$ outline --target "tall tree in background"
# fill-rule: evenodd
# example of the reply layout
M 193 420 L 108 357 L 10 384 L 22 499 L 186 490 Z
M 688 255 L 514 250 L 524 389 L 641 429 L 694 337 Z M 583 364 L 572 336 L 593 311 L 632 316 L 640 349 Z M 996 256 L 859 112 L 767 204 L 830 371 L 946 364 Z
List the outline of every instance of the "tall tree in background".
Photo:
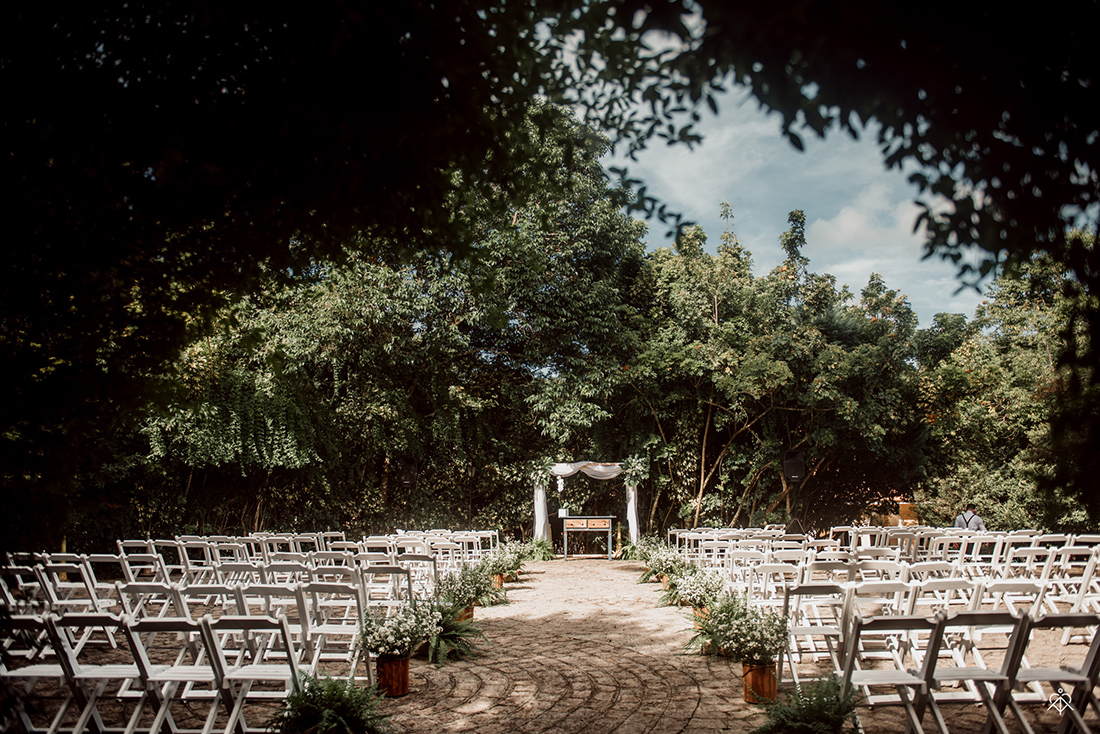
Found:
M 965 329 L 943 314 L 937 324 L 952 323 L 950 331 L 933 328 L 941 348 L 934 351 L 938 357 L 922 363 L 920 414 L 930 430 L 929 455 L 917 495 L 925 521 L 947 523 L 971 500 L 976 503 L 990 528 L 1046 527 L 1077 531 L 1090 526 L 1086 509 L 1069 497 L 1054 480 L 1058 464 L 1053 454 L 1059 448 L 1052 442 L 1051 419 L 1064 400 L 1073 400 L 1072 373 L 1063 356 L 1068 345 L 1064 335 L 1078 306 L 1067 297 L 1069 276 L 1066 267 L 1046 256 L 1038 257 L 1017 270 L 1000 274 L 977 312 L 974 323 Z M 1035 492 L 1036 484 L 1056 487 L 1053 491 Z
M 1095 378 L 1100 360 L 1099 253 L 1087 238 L 1066 238 L 1067 225 L 1095 218 L 1100 190 L 1096 96 L 1099 85 L 1092 35 L 1100 10 L 1095 0 L 1076 0 L 1051 13 L 1013 14 L 982 5 L 873 3 L 811 4 L 590 0 L 543 3 L 419 3 L 321 2 L 304 6 L 183 0 L 116 2 L 93 4 L 11 4 L 0 21 L 1 181 L 7 194 L 3 253 L 6 277 L 0 289 L 0 368 L 9 386 L 0 413 L 0 489 L 7 498 L 36 499 L 45 518 L 62 507 L 110 452 L 104 436 L 142 404 L 153 377 L 225 306 L 265 281 L 322 260 L 339 261 L 351 241 L 390 255 L 418 251 L 477 254 L 475 204 L 494 206 L 498 216 L 533 198 L 553 170 L 527 133 L 531 101 L 544 98 L 568 104 L 633 152 L 655 138 L 693 144 L 698 113 L 729 83 L 746 85 L 763 105 L 782 114 L 785 134 L 799 146 L 798 130 L 876 130 L 888 165 L 910 165 L 924 190 L 929 250 L 955 258 L 972 245 L 983 254 L 975 276 L 1043 250 L 1071 269 L 1076 297 L 1066 357 L 1077 365 L 1072 395 L 1054 418 L 1057 480 L 1097 506 L 1091 480 L 1100 472 Z M 665 213 L 640 190 L 634 207 Z
M 618 397 L 617 428 L 633 436 L 636 448 L 653 458 L 647 522 L 654 528 L 665 527 L 677 514 L 688 524 L 749 524 L 785 520 L 816 528 L 857 519 L 881 501 L 905 493 L 921 460 L 922 424 L 910 417 L 916 394 L 915 370 L 910 364 L 915 317 L 906 301 L 874 275 L 857 305 L 831 276 L 811 272 L 805 255 L 804 214 L 800 210 L 790 214 L 791 227 L 779 240 L 788 257 L 765 278 L 752 278 L 749 258 L 728 226 L 716 256 L 704 253 L 702 230 L 690 229 L 678 240 L 676 252 L 661 248 L 650 256 L 652 302 L 641 333 L 646 334 Z M 798 485 L 788 483 L 782 473 L 782 456 L 787 449 L 805 452 L 809 476 Z
M 550 108 L 533 113 L 527 133 L 540 142 L 542 161 L 556 168 L 536 202 L 519 202 L 503 216 L 472 201 L 465 215 L 478 224 L 480 259 L 464 260 L 424 252 L 410 261 L 349 253 L 343 265 L 318 267 L 289 284 L 276 283 L 241 302 L 223 331 L 191 342 L 167 378 L 171 398 L 152 406 L 142 434 L 152 442 L 140 473 L 122 477 L 112 488 L 124 493 L 127 482 L 138 484 L 131 505 L 143 531 L 166 531 L 184 524 L 211 528 L 338 527 L 381 530 L 396 525 L 480 524 L 520 529 L 527 521 L 528 460 L 577 447 L 585 428 L 601 415 L 603 394 L 622 361 L 633 308 L 623 301 L 640 269 L 644 225 L 623 214 L 623 191 L 610 188 L 597 163 L 607 144 L 563 110 Z M 401 485 L 400 469 L 413 462 L 419 471 L 414 488 Z M 554 130 L 538 125 L 549 118 L 557 121 Z

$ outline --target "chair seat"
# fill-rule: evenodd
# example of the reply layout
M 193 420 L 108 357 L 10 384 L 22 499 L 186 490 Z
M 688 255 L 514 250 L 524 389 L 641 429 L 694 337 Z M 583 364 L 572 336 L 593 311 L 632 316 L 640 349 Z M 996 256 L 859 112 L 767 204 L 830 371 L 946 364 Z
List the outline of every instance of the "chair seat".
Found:
M 310 628 L 310 632 L 315 636 L 320 635 L 358 635 L 360 631 L 359 625 L 343 624 L 330 624 L 317 625 Z
M 999 682 L 1007 679 L 1006 675 L 997 670 L 988 669 L 977 667 L 956 667 L 954 668 L 937 668 L 934 672 L 934 678 L 937 683 L 944 681 L 953 682 L 966 681 L 989 682 Z
M 904 671 L 885 669 L 883 670 L 863 670 L 853 671 L 851 675 L 851 683 L 856 686 L 923 686 L 924 682 L 919 676 Z
M 139 678 L 139 671 L 135 664 L 112 664 L 111 665 L 89 666 L 85 666 L 73 676 L 77 679 L 95 680 L 108 679 Z
M 152 672 L 149 677 L 151 681 L 158 682 L 211 682 L 215 680 L 212 667 L 207 666 L 190 666 L 186 667 L 170 667 L 164 670 Z
M 790 634 L 796 636 L 815 635 L 839 637 L 841 633 L 839 627 L 824 625 L 807 625 L 803 626 L 792 626 L 790 629 Z
M 290 680 L 291 676 L 288 666 L 284 664 L 250 664 L 227 670 L 224 678 L 235 680 Z
M 1024 683 L 1053 681 L 1075 683 L 1083 683 L 1088 681 L 1088 677 L 1077 671 L 1068 671 L 1062 668 L 1053 668 L 1034 667 L 1030 668 L 1020 668 L 1015 678 L 1019 682 Z
M 61 666 L 57 664 L 40 663 L 21 667 L 11 670 L 4 670 L 0 671 L 0 677 L 5 678 L 16 678 L 20 679 L 39 678 L 64 678 L 64 672 Z

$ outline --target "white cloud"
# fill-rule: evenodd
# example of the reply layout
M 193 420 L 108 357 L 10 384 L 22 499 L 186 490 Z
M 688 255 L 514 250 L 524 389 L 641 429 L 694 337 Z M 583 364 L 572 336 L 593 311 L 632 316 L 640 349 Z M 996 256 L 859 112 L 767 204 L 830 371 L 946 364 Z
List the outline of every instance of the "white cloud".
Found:
M 757 274 L 766 273 L 782 259 L 778 238 L 788 228 L 787 214 L 801 208 L 808 218 L 806 254 L 814 271 L 831 273 L 858 294 L 873 271 L 882 274 L 887 286 L 908 295 L 924 327 L 930 324 L 933 314 L 943 311 L 971 314 L 981 297 L 972 290 L 956 294 L 955 266 L 938 258 L 924 259 L 923 237 L 912 230 L 920 209 L 913 202 L 919 193 L 901 170 L 887 171 L 872 133 L 854 141 L 845 133 L 832 133 L 823 142 L 810 133 L 804 134 L 805 152 L 797 152 L 781 134 L 778 115 L 766 115 L 742 90 L 721 100 L 719 117 L 707 116 L 699 126 L 705 141 L 692 152 L 684 146 L 667 146 L 658 141 L 634 163 L 626 162 L 632 176 L 644 180 L 650 194 L 704 227 L 713 251 L 726 224 L 719 217 L 719 204 L 728 200 L 734 211 L 733 227 L 740 241 L 752 254 Z M 648 238 L 652 247 L 667 245 L 665 227 L 653 221 Z

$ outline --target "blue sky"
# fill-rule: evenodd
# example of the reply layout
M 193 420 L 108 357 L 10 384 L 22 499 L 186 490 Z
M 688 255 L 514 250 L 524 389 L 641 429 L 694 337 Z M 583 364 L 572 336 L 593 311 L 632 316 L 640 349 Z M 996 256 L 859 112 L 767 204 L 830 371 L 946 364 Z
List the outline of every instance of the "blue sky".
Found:
M 806 211 L 808 256 L 812 271 L 831 273 L 857 296 L 873 271 L 881 274 L 887 286 L 907 295 L 924 328 L 930 325 L 936 312 L 972 314 L 983 297 L 970 287 L 961 291 L 954 264 L 935 258 L 924 259 L 921 234 L 913 234 L 918 192 L 901 171 L 886 169 L 871 129 L 857 142 L 846 133 L 832 133 L 823 141 L 809 132 L 802 136 L 806 151 L 798 152 L 780 133 L 780 116 L 766 114 L 742 91 L 736 90 L 722 98 L 718 117 L 707 112 L 698 128 L 705 141 L 692 152 L 682 145 L 669 147 L 658 141 L 627 165 L 631 178 L 641 178 L 651 193 L 704 228 L 712 253 L 719 243 L 725 225 L 719 216 L 719 204 L 728 200 L 734 212 L 733 228 L 740 242 L 752 253 L 755 273 L 762 276 L 783 259 L 778 237 L 787 229 L 787 214 L 796 208 Z M 649 248 L 672 245 L 664 226 L 655 220 L 650 222 Z M 604 162 L 621 166 L 621 160 Z

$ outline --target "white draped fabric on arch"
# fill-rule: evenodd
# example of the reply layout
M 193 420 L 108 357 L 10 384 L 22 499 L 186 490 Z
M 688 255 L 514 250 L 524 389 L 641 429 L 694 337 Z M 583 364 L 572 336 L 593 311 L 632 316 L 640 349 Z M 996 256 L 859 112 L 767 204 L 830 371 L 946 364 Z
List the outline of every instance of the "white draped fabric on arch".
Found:
M 616 462 L 607 463 L 583 461 L 570 463 L 556 463 L 551 466 L 550 471 L 557 479 L 559 493 L 564 488 L 563 480 L 580 472 L 590 477 L 600 480 L 608 480 L 618 477 L 623 471 L 620 463 Z M 546 477 L 539 476 L 535 478 L 534 499 L 535 520 L 534 529 L 534 538 L 551 541 L 550 525 L 547 511 L 546 486 Z M 630 541 L 636 543 L 638 539 L 637 500 L 636 485 L 628 483 L 626 487 L 627 491 L 627 517 Z

